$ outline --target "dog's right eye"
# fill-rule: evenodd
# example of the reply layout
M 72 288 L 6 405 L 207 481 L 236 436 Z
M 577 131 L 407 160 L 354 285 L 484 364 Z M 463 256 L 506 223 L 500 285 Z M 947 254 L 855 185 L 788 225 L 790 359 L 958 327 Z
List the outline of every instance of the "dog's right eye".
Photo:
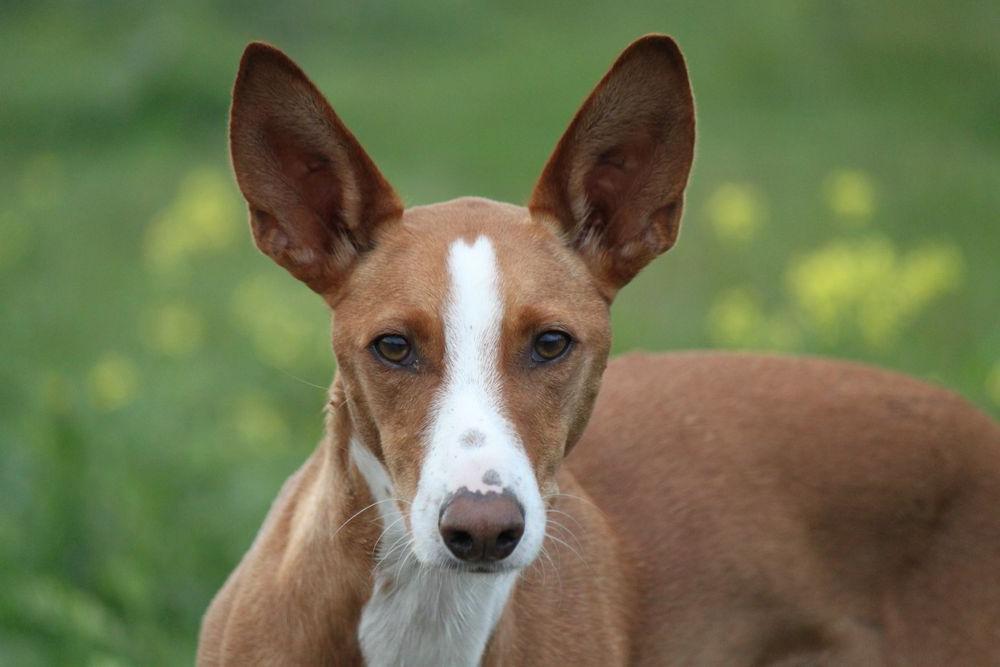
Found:
M 413 360 L 412 347 L 408 340 L 402 336 L 391 334 L 379 337 L 373 342 L 372 347 L 373 352 L 384 361 L 394 365 L 407 365 Z
M 532 351 L 532 359 L 537 363 L 545 363 L 553 361 L 563 356 L 571 347 L 572 341 L 569 335 L 564 332 L 556 330 L 550 330 L 542 333 L 535 338 Z

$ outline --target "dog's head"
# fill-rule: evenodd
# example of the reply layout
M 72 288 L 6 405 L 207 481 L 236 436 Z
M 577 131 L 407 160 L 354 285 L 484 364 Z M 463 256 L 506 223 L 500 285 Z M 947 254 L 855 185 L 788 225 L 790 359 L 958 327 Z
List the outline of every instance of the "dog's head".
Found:
M 301 70 L 280 51 L 255 43 L 245 51 L 234 91 L 230 133 L 233 162 L 239 186 L 249 204 L 253 237 L 261 250 L 327 300 L 334 312 L 333 346 L 354 429 L 352 459 L 383 506 L 384 519 L 395 517 L 420 563 L 480 570 L 517 569 L 533 561 L 544 540 L 546 497 L 556 492 L 555 475 L 560 462 L 582 433 L 593 403 L 610 346 L 608 307 L 615 293 L 652 259 L 672 246 L 677 236 L 694 143 L 693 106 L 683 58 L 670 37 L 648 35 L 627 48 L 579 109 L 544 169 L 526 209 L 475 198 L 406 209 L 364 150 Z

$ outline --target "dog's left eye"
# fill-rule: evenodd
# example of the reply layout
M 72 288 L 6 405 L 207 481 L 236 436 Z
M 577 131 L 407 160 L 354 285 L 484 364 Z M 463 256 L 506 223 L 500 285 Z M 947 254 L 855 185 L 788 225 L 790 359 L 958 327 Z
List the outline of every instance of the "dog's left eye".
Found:
M 379 337 L 372 343 L 372 349 L 380 358 L 389 363 L 395 365 L 407 365 L 412 359 L 412 347 L 408 340 L 402 336 L 389 334 Z
M 550 330 L 540 334 L 535 338 L 532 349 L 532 359 L 536 362 L 543 363 L 553 361 L 561 357 L 569 350 L 572 340 L 569 335 L 562 331 Z

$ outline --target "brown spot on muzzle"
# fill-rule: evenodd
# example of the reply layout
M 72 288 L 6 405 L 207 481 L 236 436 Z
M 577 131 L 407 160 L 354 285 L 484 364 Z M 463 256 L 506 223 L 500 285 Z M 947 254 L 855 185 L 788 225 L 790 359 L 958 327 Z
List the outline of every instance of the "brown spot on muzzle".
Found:
M 492 486 L 501 486 L 502 484 L 501 478 L 498 472 L 494 469 L 488 469 L 482 478 L 483 485 Z
M 460 441 L 463 446 L 470 448 L 481 447 L 485 442 L 485 436 L 481 431 L 473 429 L 468 431 L 462 435 Z

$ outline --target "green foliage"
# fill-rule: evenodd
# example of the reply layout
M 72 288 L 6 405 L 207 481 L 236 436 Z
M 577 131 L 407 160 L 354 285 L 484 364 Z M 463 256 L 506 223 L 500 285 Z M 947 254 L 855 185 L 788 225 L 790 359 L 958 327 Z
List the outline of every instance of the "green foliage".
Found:
M 646 31 L 672 32 L 686 51 L 699 109 L 699 148 L 679 246 L 626 289 L 615 306 L 615 350 L 727 346 L 819 353 L 866 360 L 944 382 L 995 413 L 1000 412 L 999 229 L 1000 139 L 996 2 L 882 4 L 858 0 L 760 3 L 640 2 L 628 10 L 602 4 L 330 3 L 186 2 L 155 5 L 115 2 L 5 2 L 0 17 L 0 345 L 0 664 L 189 664 L 200 615 L 250 541 L 281 481 L 304 459 L 320 434 L 324 388 L 332 375 L 327 315 L 319 300 L 254 251 L 225 155 L 228 93 L 243 44 L 260 37 L 283 47 L 308 70 L 409 203 L 424 203 L 470 193 L 521 202 L 575 107 L 621 48 Z

